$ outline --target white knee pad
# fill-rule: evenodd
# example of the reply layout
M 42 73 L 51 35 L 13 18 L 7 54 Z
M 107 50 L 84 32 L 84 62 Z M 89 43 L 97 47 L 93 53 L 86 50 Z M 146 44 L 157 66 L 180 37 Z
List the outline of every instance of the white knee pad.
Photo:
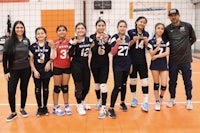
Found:
M 137 78 L 130 78 L 130 85 L 136 85 L 137 83 Z
M 144 87 L 148 86 L 148 78 L 143 78 L 145 79 L 141 79 L 142 86 Z
M 106 93 L 108 91 L 107 86 L 104 82 L 103 84 L 100 84 L 100 88 L 102 93 Z
M 95 83 L 95 87 L 94 85 L 95 89 L 96 90 L 100 90 L 100 84 L 99 83 Z

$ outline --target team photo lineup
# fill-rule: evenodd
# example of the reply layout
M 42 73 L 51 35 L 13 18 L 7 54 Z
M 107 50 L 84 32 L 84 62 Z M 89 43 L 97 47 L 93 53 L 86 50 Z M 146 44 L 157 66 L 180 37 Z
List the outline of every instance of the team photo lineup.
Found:
M 88 36 L 86 35 L 89 28 L 83 22 L 79 22 L 74 26 L 75 36 L 72 38 L 67 38 L 68 30 L 68 25 L 59 24 L 54 31 L 57 36 L 57 40 L 51 40 L 48 36 L 46 28 L 38 26 L 35 30 L 35 40 L 32 44 L 26 33 L 25 23 L 20 20 L 15 21 L 9 35 L 6 39 L 3 50 L 2 62 L 4 77 L 7 81 L 8 97 L 8 101 L 10 108 L 10 115 L 5 118 L 6 122 L 11 122 L 20 114 L 25 118 L 30 114 L 26 111 L 27 89 L 31 77 L 34 82 L 34 89 L 37 106 L 35 113 L 36 117 L 52 114 L 60 116 L 77 114 L 82 115 L 89 115 L 88 110 L 94 109 L 99 111 L 96 118 L 103 119 L 107 116 L 118 119 L 115 109 L 118 94 L 120 99 L 119 108 L 124 112 L 128 111 L 128 106 L 135 108 L 140 106 L 141 110 L 148 113 L 149 109 L 149 89 L 153 90 L 154 104 L 154 111 L 162 111 L 162 105 L 171 108 L 175 105 L 176 91 L 178 75 L 180 74 L 184 83 L 185 95 L 185 109 L 189 110 L 193 110 L 192 97 L 192 90 L 193 86 L 191 78 L 192 74 L 191 64 L 192 62 L 192 54 L 191 50 L 193 45 L 197 40 L 194 29 L 191 24 L 180 19 L 181 13 L 178 8 L 173 8 L 168 11 L 168 17 L 170 21 L 168 25 L 158 22 L 153 27 L 155 35 L 151 36 L 145 28 L 149 20 L 144 16 L 140 16 L 134 21 L 135 27 L 128 29 L 128 22 L 123 19 L 118 21 L 115 34 L 106 33 L 107 24 L 105 20 L 100 18 L 95 22 L 96 31 L 92 34 Z M 69 81 L 73 79 L 74 87 L 74 92 L 70 91 L 70 93 L 74 93 L 76 101 L 76 111 L 71 111 L 70 102 L 69 91 L 72 86 L 69 86 Z M 86 103 L 87 96 L 90 91 L 95 91 L 95 106 L 91 106 Z M 20 112 L 16 112 L 16 94 L 18 82 L 20 91 L 20 104 Z M 113 76 L 114 86 L 107 86 L 108 76 L 112 70 Z M 142 91 L 142 103 L 138 104 L 137 91 Z M 53 102 L 53 109 L 49 110 L 48 99 L 52 96 Z M 170 97 L 164 105 L 163 100 L 165 93 L 169 93 Z M 131 92 L 132 101 L 126 101 L 126 93 Z M 53 81 L 53 91 L 49 90 L 50 81 Z M 59 98 L 65 102 L 62 108 L 59 102 Z M 146 54 L 150 55 L 150 62 L 147 62 Z M 149 76 L 153 77 L 153 83 L 149 83 Z M 94 89 L 89 85 L 94 81 Z M 141 81 L 141 88 L 136 85 Z M 149 88 L 149 84 L 153 84 L 153 88 Z M 109 60 L 111 54 L 112 62 Z M 90 80 L 92 75 L 94 80 Z M 108 68 L 112 65 L 112 69 Z M 130 88 L 130 92 L 126 90 Z

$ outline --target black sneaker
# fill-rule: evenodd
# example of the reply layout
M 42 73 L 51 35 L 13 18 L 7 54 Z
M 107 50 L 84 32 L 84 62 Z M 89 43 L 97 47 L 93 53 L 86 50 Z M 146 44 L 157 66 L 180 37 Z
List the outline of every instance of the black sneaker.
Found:
M 115 117 L 116 119 L 116 115 L 114 109 L 109 109 L 108 112 L 109 117 L 114 119 Z
M 15 113 L 16 114 L 11 114 L 10 116 L 6 118 L 6 121 L 9 122 L 15 119 L 16 117 L 17 119 L 17 114 Z
M 128 110 L 126 105 L 123 101 L 120 105 L 120 108 L 125 112 Z
M 28 116 L 27 112 L 23 109 L 21 110 L 20 111 L 23 118 L 24 116 L 24 118 L 28 117 Z
M 43 114 L 45 115 L 49 115 L 49 112 L 47 107 L 43 107 Z
M 38 108 L 36 115 L 38 117 L 40 117 L 43 113 L 43 112 L 42 108 Z

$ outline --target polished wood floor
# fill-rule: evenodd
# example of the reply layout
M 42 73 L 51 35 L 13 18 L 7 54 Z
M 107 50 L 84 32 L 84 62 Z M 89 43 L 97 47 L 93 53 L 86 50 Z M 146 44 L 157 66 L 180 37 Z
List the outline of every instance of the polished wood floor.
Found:
M 162 105 L 161 111 L 154 111 L 154 104 L 153 85 L 151 73 L 149 72 L 150 89 L 149 100 L 150 105 L 150 109 L 148 113 L 142 112 L 139 104 L 135 109 L 130 107 L 131 96 L 129 86 L 127 89 L 127 93 L 126 102 L 128 106 L 128 112 L 122 112 L 119 108 L 119 97 L 115 108 L 117 115 L 117 119 L 110 119 L 108 116 L 104 119 L 98 119 L 97 117 L 99 112 L 94 109 L 94 107 L 96 100 L 94 89 L 93 79 L 91 79 L 91 88 L 89 93 L 86 99 L 86 103 L 90 104 L 93 110 L 87 111 L 87 115 L 83 116 L 78 115 L 76 111 L 76 102 L 74 96 L 74 85 L 71 77 L 70 84 L 70 102 L 73 113 L 71 116 L 56 116 L 52 114 L 52 102 L 53 80 L 51 80 L 50 85 L 50 92 L 48 104 L 48 107 L 51 113 L 49 116 L 43 116 L 39 118 L 35 116 L 37 109 L 35 97 L 34 92 L 34 87 L 32 77 L 30 80 L 27 102 L 26 110 L 29 114 L 29 118 L 22 118 L 19 112 L 20 94 L 18 88 L 16 96 L 17 106 L 18 118 L 9 123 L 4 120 L 10 115 L 10 109 L 8 105 L 7 94 L 7 84 L 3 76 L 2 65 L 0 65 L 0 129 L 0 133 L 200 133 L 200 84 L 199 80 L 200 76 L 200 60 L 194 59 L 192 66 L 193 72 L 192 78 L 193 84 L 193 110 L 186 110 L 185 105 L 185 94 L 183 81 L 181 76 L 179 76 L 177 88 L 177 95 L 176 100 L 177 104 L 172 108 L 167 108 L 166 105 Z M 108 83 L 109 92 L 108 99 L 108 105 L 110 100 L 110 94 L 113 88 L 113 80 L 112 69 L 110 69 L 110 73 Z M 138 82 L 137 95 L 140 104 L 142 101 L 142 97 L 141 88 L 140 82 Z M 167 102 L 169 99 L 169 93 L 167 90 L 164 101 Z M 60 95 L 59 103 L 62 105 L 63 101 Z M 149 56 L 148 61 L 149 63 Z

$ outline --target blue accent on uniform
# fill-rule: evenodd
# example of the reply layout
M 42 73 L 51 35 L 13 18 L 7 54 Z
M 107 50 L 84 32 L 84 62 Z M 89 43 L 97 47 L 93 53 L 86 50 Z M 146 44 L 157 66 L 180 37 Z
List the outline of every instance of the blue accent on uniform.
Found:
M 47 42 L 46 41 L 43 47 L 40 47 L 36 42 L 34 43 L 33 44 L 29 46 L 29 50 L 31 51 L 34 56 L 34 63 L 35 67 L 40 74 L 40 78 L 43 79 L 50 78 L 52 75 L 52 71 L 50 70 L 49 72 L 45 72 L 45 68 L 44 70 L 46 63 L 50 60 L 50 56 L 51 48 L 49 47 L 49 43 Z M 45 54 L 44 63 L 39 63 L 38 61 L 39 57 L 40 59 L 39 54 L 42 50 L 43 54 Z
M 97 68 L 101 67 L 105 67 L 105 66 L 109 67 L 109 60 L 108 53 L 110 52 L 111 48 L 110 44 L 108 43 L 103 44 L 104 50 L 105 50 L 105 54 L 104 55 L 100 55 L 99 56 L 98 51 L 102 44 L 99 44 L 99 41 L 96 40 L 96 34 L 97 33 L 93 34 L 89 37 L 92 39 L 94 43 L 94 47 L 92 49 L 91 47 L 92 54 L 91 61 L 90 65 L 93 67 L 99 67 Z M 110 39 L 110 34 L 109 37 Z
M 113 70 L 116 71 L 129 71 L 131 63 L 131 61 L 128 53 L 129 51 L 128 52 L 129 46 L 129 42 L 130 40 L 128 36 L 126 34 L 125 36 L 125 42 L 126 43 L 122 44 L 119 45 L 117 54 L 113 56 Z M 118 36 L 120 35 L 116 34 L 112 36 L 111 41 L 111 47 L 114 47 L 116 43 L 116 40 L 120 37 Z
M 162 70 L 160 71 L 164 70 L 168 70 L 168 67 L 167 58 L 165 57 L 161 58 L 159 58 L 153 61 L 151 61 L 150 68 L 150 70 Z M 161 54 L 160 52 L 164 53 L 165 52 L 167 47 L 169 47 L 169 41 L 165 39 L 161 42 L 160 50 L 155 54 L 158 55 L 159 53 Z M 153 50 L 156 49 L 157 46 L 155 37 L 150 40 L 149 41 L 150 47 L 149 45 L 150 50 L 152 48 Z
M 74 65 L 81 65 L 86 66 L 84 65 L 88 66 L 88 57 L 90 49 L 90 46 L 92 42 L 91 41 L 89 37 L 85 37 L 85 41 L 80 43 L 77 43 L 75 46 L 70 43 L 75 39 L 71 39 L 69 44 L 71 48 L 72 46 L 73 48 L 74 49 L 70 48 L 69 51 L 69 53 L 73 53 L 74 54 L 71 63 L 72 67 Z M 70 51 L 73 50 L 75 51 Z
M 134 44 L 130 47 L 129 54 L 133 65 L 134 64 L 146 64 L 146 57 L 145 46 L 143 43 L 143 48 L 137 47 L 136 43 Z M 128 31 L 128 34 L 130 38 L 130 40 L 132 40 L 134 36 L 138 36 L 138 33 L 136 29 L 132 29 Z M 149 37 L 149 33 L 145 31 L 142 32 L 143 36 L 148 38 Z M 142 40 L 139 40 L 139 44 L 141 41 Z

